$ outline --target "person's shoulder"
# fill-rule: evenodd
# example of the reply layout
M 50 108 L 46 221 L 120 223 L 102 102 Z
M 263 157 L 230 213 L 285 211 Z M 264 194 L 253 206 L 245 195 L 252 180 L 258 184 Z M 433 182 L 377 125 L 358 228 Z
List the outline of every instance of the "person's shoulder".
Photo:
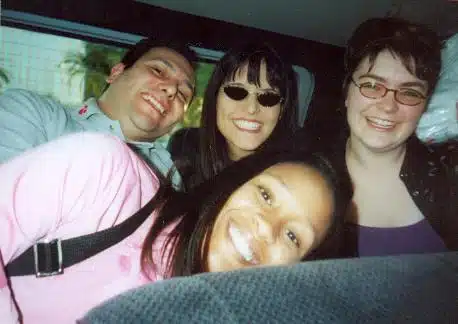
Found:
M 181 157 L 196 153 L 198 149 L 199 145 L 199 128 L 182 128 L 174 133 L 170 139 L 167 148 L 171 155 L 174 160 Z
M 58 102 L 54 100 L 51 97 L 43 95 L 33 91 L 24 89 L 16 88 L 10 88 L 12 89 L 7 89 L 2 95 L 2 97 L 7 97 L 20 98 L 32 100 L 47 101 L 53 101 Z
M 6 89 L 2 94 L 2 97 L 6 97 L 4 96 L 11 97 L 21 97 L 28 98 L 35 97 L 39 97 L 41 96 L 37 93 L 29 90 L 18 88 L 8 88 L 10 89 Z
M 187 128 L 182 128 L 176 131 L 172 136 L 172 138 L 177 139 L 179 139 L 183 138 L 189 140 L 198 140 L 200 131 L 199 132 L 200 128 L 194 127 L 191 127 Z
M 142 159 L 121 139 L 116 136 L 99 132 L 89 131 L 66 134 L 58 138 L 39 147 L 36 149 L 48 153 L 42 153 L 54 157 L 49 160 L 62 161 L 71 165 L 78 165 L 83 169 L 98 168 L 109 174 L 120 174 L 125 173 L 128 167 L 137 169 L 137 173 L 141 171 L 143 173 L 153 173 L 147 162 Z
M 451 182 L 455 182 L 458 178 L 458 143 L 452 142 L 431 145 L 420 141 L 417 137 L 413 137 L 408 140 L 406 156 L 407 164 L 409 170 L 422 170 L 421 174 L 432 176 L 439 174 L 446 176 L 448 178 L 452 178 Z
M 7 89 L 0 97 L 0 103 L 3 108 L 8 108 L 13 109 L 17 106 L 21 106 L 21 110 L 25 110 L 30 109 L 42 111 L 46 110 L 50 110 L 54 112 L 58 110 L 65 110 L 65 106 L 60 102 L 48 96 L 43 95 L 29 90 L 21 89 Z
M 452 152 L 449 148 L 449 144 L 429 144 L 423 142 L 415 136 L 412 136 L 407 142 L 407 154 L 412 157 L 426 161 L 430 161 L 429 163 L 435 162 L 439 160 L 443 161 L 447 159 Z

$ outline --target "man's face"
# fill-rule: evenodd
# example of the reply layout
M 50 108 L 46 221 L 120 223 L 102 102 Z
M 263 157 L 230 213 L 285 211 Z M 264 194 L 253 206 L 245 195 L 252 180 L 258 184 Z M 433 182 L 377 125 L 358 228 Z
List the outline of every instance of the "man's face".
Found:
M 110 103 L 110 110 L 115 112 L 115 118 L 119 121 L 124 135 L 127 139 L 135 141 L 152 141 L 170 131 L 183 117 L 185 111 L 193 96 L 195 85 L 193 68 L 190 63 L 180 54 L 170 49 L 162 47 L 152 49 L 141 57 L 127 70 L 121 62 L 114 66 L 108 79 L 110 85 L 105 96 Z

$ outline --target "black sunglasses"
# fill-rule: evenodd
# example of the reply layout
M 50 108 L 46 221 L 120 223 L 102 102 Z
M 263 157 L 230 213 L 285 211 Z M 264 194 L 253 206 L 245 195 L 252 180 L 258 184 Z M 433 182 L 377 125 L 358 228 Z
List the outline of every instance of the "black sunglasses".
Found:
M 280 94 L 271 91 L 262 92 L 256 93 L 256 97 L 259 104 L 265 107 L 272 107 L 278 104 L 283 100 Z M 238 101 L 244 100 L 250 93 L 248 90 L 243 87 L 239 86 L 232 85 L 228 85 L 223 87 L 224 92 L 227 96 L 233 100 Z

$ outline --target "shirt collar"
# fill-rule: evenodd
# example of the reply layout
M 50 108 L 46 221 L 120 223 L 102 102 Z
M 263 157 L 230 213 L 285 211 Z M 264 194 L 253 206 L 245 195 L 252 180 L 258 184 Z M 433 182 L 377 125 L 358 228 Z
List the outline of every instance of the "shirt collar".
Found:
M 147 148 L 156 148 L 154 141 L 152 142 L 146 142 L 136 141 L 124 140 L 128 143 L 134 145 L 138 147 Z
M 87 119 L 93 115 L 96 114 L 100 114 L 105 115 L 100 108 L 95 98 L 89 98 L 82 106 L 77 109 L 77 113 L 79 117 L 83 119 Z
M 89 98 L 82 107 L 78 109 L 78 114 L 80 118 L 87 119 L 94 115 L 101 115 L 106 119 L 109 124 L 109 129 L 113 132 L 119 137 L 120 137 L 125 141 L 130 144 L 140 147 L 150 149 L 157 147 L 154 142 L 149 142 L 131 141 L 125 138 L 123 132 L 122 134 L 121 126 L 117 120 L 111 120 L 100 108 L 96 98 Z
M 107 120 L 107 126 L 111 132 L 114 132 L 116 136 L 120 137 L 128 143 L 140 147 L 150 149 L 157 147 L 154 142 L 132 141 L 126 139 L 121 129 L 118 121 L 109 119 L 105 114 L 100 108 L 96 99 L 94 98 L 89 98 L 83 105 L 77 109 L 77 115 L 82 119 L 87 120 L 94 115 L 98 115 L 103 118 Z

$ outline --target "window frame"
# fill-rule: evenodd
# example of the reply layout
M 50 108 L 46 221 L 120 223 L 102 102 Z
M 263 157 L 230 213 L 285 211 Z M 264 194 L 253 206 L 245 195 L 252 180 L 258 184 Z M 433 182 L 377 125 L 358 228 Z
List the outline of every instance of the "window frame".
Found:
M 2 23 L 6 26 L 57 35 L 67 37 L 76 38 L 82 40 L 121 47 L 125 47 L 134 44 L 144 37 L 139 35 L 73 22 L 14 10 L 4 9 L 1 13 Z M 298 78 L 298 90 L 299 102 L 298 125 L 303 126 L 306 119 L 315 88 L 315 77 L 313 73 L 304 67 L 293 64 L 293 68 L 297 74 Z M 210 63 L 215 63 L 224 55 L 223 51 L 214 50 L 193 46 L 191 46 L 201 60 Z

